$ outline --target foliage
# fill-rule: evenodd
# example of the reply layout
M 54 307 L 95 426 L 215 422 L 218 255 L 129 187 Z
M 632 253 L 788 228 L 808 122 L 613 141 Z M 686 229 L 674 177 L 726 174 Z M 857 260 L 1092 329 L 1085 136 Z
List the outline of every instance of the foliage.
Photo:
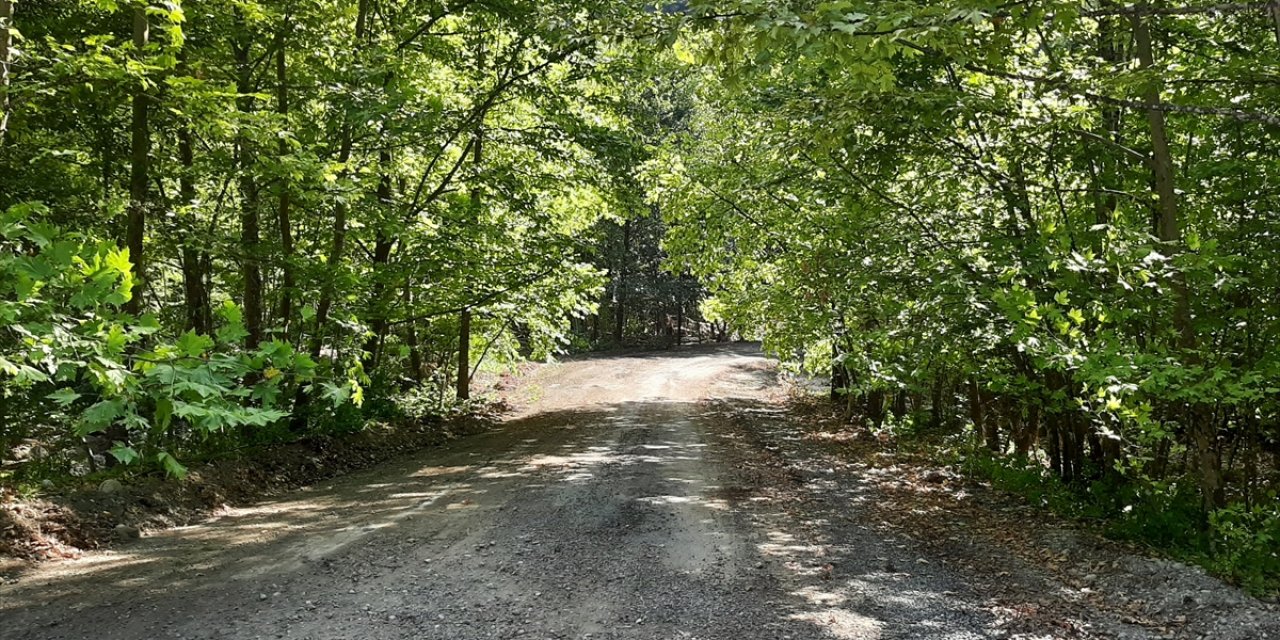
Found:
M 443 413 L 469 393 L 469 372 L 483 359 L 507 363 L 561 352 L 604 295 L 608 265 L 595 263 L 606 222 L 623 220 L 619 202 L 640 200 L 626 178 L 638 147 L 623 90 L 636 55 L 631 32 L 648 29 L 655 17 L 611 2 L 571 3 L 273 0 L 176 2 L 17 2 L 10 28 L 18 45 L 5 50 L 4 127 L 0 129 L 0 314 L 6 321 L 0 332 L 0 462 L 86 473 L 100 464 L 134 463 L 181 477 L 183 459 L 253 443 L 359 430 L 367 420 L 397 415 L 396 396 L 431 397 L 421 404 Z
M 1276 496 L 1272 493 L 1268 504 L 1247 508 L 1241 505 L 1233 505 L 1211 515 L 1212 542 L 1215 553 L 1213 563 L 1219 571 L 1233 577 L 1255 593 L 1275 592 L 1275 585 L 1280 582 L 1280 553 L 1276 552 L 1280 533 L 1280 509 L 1276 505 Z

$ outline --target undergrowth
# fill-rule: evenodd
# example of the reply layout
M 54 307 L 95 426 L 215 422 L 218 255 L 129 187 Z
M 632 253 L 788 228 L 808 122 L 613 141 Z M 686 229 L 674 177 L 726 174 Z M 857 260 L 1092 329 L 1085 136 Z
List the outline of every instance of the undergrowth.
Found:
M 940 457 L 950 456 L 968 476 L 989 482 L 994 487 L 1019 496 L 1058 515 L 1094 524 L 1109 538 L 1139 544 L 1173 559 L 1202 566 L 1213 574 L 1238 585 L 1255 596 L 1272 599 L 1280 595 L 1280 504 L 1272 493 L 1250 507 L 1238 502 L 1205 516 L 1201 510 L 1198 493 L 1191 479 L 1163 482 L 1143 481 L 1111 475 L 1067 484 L 1051 474 L 1036 460 L 997 459 L 984 450 L 971 447 L 964 450 L 936 450 Z

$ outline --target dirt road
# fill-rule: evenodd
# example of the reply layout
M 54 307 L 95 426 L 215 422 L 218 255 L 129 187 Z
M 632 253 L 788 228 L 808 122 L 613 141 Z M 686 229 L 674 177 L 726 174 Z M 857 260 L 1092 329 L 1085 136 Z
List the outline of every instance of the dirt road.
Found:
M 836 472 L 748 460 L 752 450 L 741 434 L 720 427 L 726 409 L 770 420 L 781 410 L 767 400 L 776 388 L 772 367 L 752 347 L 704 348 L 673 354 L 594 359 L 544 367 L 516 392 L 523 409 L 502 427 L 437 450 L 297 493 L 289 498 L 231 511 L 205 524 L 148 535 L 136 543 L 41 568 L 0 589 L 0 639 L 254 638 L 371 639 L 611 638 L 706 639 L 1081 637 L 1054 623 L 1028 633 L 1011 632 L 979 589 L 905 537 L 889 535 L 857 518 L 864 495 L 840 489 L 819 500 L 793 500 L 772 485 L 823 486 Z M 1112 636 L 1151 637 L 1141 628 L 1118 625 Z

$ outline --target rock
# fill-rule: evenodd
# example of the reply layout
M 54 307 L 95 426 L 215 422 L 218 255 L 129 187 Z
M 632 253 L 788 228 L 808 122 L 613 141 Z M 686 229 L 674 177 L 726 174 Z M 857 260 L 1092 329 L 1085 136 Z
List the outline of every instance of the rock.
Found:
M 50 479 L 43 479 L 40 484 L 42 488 L 47 491 L 52 490 L 56 487 Z
M 120 492 L 123 488 L 122 482 L 115 479 L 107 479 L 100 484 L 99 488 L 99 492 L 109 495 Z
M 122 540 L 135 540 L 141 538 L 141 532 L 139 528 L 123 524 L 117 524 L 114 529 L 114 533 L 117 539 Z

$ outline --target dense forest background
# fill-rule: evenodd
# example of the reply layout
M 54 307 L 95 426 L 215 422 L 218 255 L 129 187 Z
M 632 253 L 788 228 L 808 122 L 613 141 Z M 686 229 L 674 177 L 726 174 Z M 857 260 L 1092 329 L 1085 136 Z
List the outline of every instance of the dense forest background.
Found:
M 802 1 L 735 0 L 670 4 L 464 0 L 0 1 L 0 320 L 0 452 L 13 479 L 123 464 L 182 476 L 184 460 L 236 446 L 360 429 L 368 420 L 438 413 L 467 402 L 476 368 L 607 346 L 660 346 L 757 334 L 789 366 L 831 376 L 831 394 L 850 420 L 892 434 L 939 439 L 968 469 L 1081 515 L 1108 522 L 1116 534 L 1188 553 L 1258 589 L 1280 580 L 1280 278 L 1278 268 L 1280 3 Z
M 358 429 L 372 416 L 439 412 L 468 398 L 476 368 L 603 346 L 665 345 L 700 334 L 697 282 L 661 268 L 662 216 L 644 197 L 633 171 L 670 117 L 651 88 L 623 99 L 623 87 L 641 63 L 625 36 L 656 15 L 603 3 L 594 6 L 464 2 L 132 2 L 4 2 L 5 117 L 0 158 L 4 293 L 0 449 L 34 473 L 139 462 L 182 475 L 181 459 L 225 447 Z

